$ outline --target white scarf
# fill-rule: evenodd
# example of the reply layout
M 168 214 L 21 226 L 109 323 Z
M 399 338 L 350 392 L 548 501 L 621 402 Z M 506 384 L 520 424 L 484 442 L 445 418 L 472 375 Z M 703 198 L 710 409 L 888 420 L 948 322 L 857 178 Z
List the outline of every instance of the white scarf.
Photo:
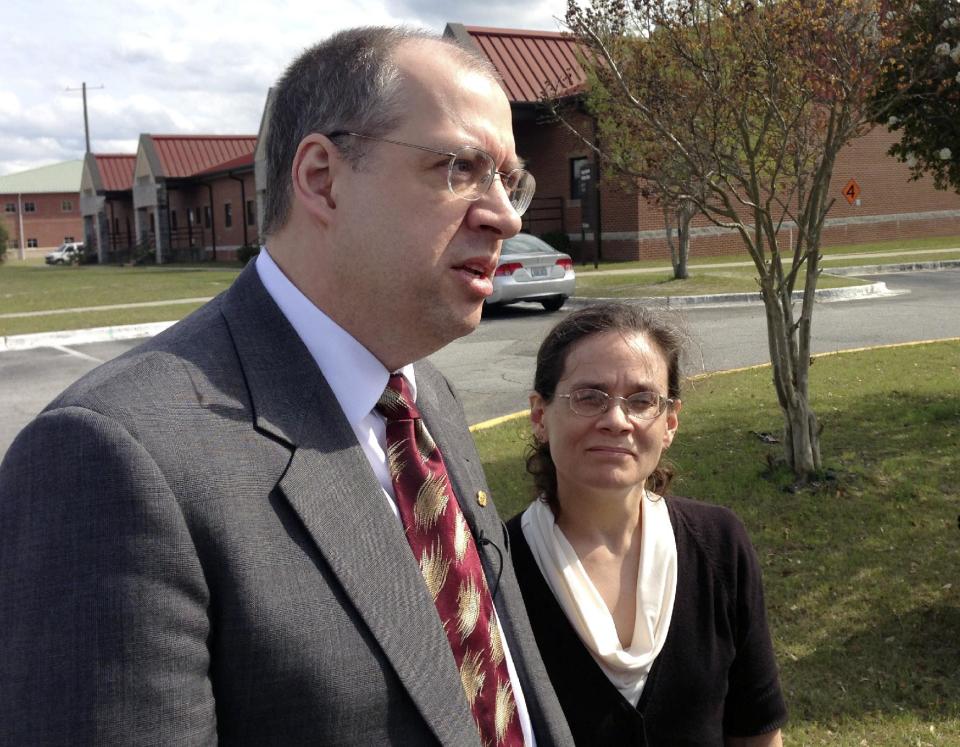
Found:
M 545 502 L 537 500 L 522 514 L 521 527 L 535 559 L 553 594 L 581 639 L 611 682 L 631 704 L 637 705 L 652 664 L 664 645 L 671 622 L 677 585 L 677 553 L 676 542 L 665 500 L 646 491 L 642 504 L 641 553 L 638 572 L 635 625 L 632 640 L 628 648 L 622 648 L 612 615 L 582 565 L 575 551 L 555 522 L 553 513 Z

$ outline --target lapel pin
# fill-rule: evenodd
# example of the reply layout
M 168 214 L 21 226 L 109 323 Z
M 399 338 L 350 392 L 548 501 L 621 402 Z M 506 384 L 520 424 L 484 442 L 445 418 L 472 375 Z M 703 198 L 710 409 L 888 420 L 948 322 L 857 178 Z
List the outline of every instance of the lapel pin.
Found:
M 486 491 L 480 490 L 477 494 L 477 501 L 480 506 L 484 508 L 487 504 L 488 498 Z

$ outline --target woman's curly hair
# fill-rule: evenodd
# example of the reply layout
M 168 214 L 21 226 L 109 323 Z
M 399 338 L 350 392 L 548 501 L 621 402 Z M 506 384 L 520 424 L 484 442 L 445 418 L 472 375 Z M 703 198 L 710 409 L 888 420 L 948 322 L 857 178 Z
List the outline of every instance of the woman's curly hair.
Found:
M 681 384 L 681 357 L 689 337 L 678 316 L 674 313 L 626 303 L 601 303 L 573 312 L 560 322 L 549 332 L 539 348 L 533 389 L 547 403 L 552 402 L 570 350 L 578 342 L 592 335 L 610 332 L 646 335 L 663 353 L 668 369 L 668 397 L 679 400 Z M 540 441 L 534 434 L 527 448 L 526 469 L 533 477 L 536 497 L 547 502 L 555 514 L 559 512 L 556 470 L 550 452 L 549 443 Z M 647 480 L 646 487 L 653 492 L 663 494 L 668 490 L 674 475 L 673 467 L 662 458 Z

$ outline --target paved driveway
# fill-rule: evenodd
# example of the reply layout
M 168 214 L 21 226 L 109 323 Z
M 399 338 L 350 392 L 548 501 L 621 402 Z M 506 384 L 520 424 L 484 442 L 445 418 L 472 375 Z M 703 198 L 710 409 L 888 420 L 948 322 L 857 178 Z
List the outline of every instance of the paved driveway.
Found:
M 487 315 L 477 331 L 430 357 L 451 380 L 462 395 L 468 419 L 472 424 L 525 408 L 539 341 L 562 314 L 545 314 L 539 306 L 520 305 Z M 814 352 L 825 352 L 899 342 L 960 337 L 960 270 L 878 275 L 892 289 L 910 292 L 890 297 L 819 304 L 814 317 Z M 1 353 L 0 366 L 0 454 L 4 453 L 18 431 L 55 395 L 84 372 L 136 345 L 137 340 Z M 695 342 L 687 368 L 689 373 L 720 370 L 767 362 L 768 358 L 763 310 L 759 305 L 729 307 L 693 308 L 685 311 Z

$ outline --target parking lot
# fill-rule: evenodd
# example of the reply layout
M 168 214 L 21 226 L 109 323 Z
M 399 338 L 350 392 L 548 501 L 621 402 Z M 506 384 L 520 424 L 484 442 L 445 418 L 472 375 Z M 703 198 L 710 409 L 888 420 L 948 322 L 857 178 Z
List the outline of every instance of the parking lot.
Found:
M 813 351 L 819 353 L 904 342 L 960 337 L 960 269 L 878 275 L 892 290 L 909 292 L 889 297 L 819 304 L 814 316 Z M 469 422 L 474 424 L 525 408 L 538 344 L 549 327 L 566 311 L 547 313 L 538 305 L 524 304 L 487 314 L 477 331 L 431 356 L 431 360 L 449 377 L 461 395 Z M 0 454 L 4 453 L 19 430 L 60 391 L 91 368 L 139 344 L 138 339 L 3 352 L 0 359 Z M 686 371 L 691 374 L 765 363 L 768 359 L 764 315 L 761 305 L 692 308 L 685 312 L 693 339 Z

